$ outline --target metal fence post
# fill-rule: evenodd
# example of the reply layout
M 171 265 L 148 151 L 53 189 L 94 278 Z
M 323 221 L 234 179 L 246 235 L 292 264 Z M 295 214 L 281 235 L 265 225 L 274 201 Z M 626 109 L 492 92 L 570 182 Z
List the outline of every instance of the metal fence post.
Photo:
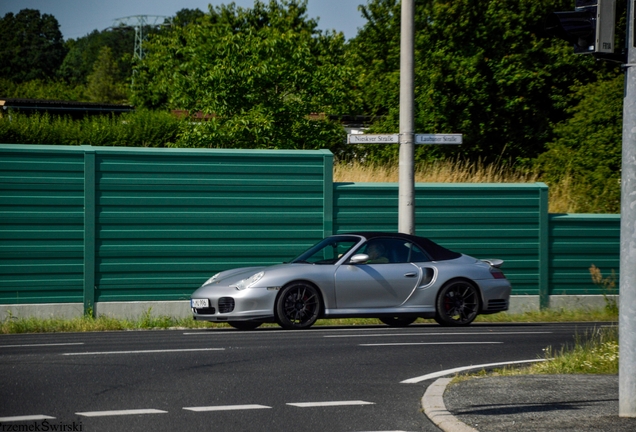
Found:
M 84 153 L 84 260 L 84 289 L 83 293 L 84 301 L 84 315 L 95 317 L 95 285 L 96 245 L 95 241 L 96 229 L 96 163 L 95 150 L 86 145 Z
M 540 309 L 545 309 L 550 307 L 550 262 L 551 261 L 549 244 L 550 242 L 550 227 L 548 191 L 547 185 L 541 183 L 539 191 L 540 208 L 539 221 L 539 281 L 540 303 Z

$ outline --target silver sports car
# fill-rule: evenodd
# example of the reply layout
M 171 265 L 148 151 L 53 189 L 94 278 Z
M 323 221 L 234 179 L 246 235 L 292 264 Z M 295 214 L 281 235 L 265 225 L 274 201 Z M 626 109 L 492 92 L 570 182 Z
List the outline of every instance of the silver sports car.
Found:
M 481 260 L 449 250 L 425 238 L 397 233 L 378 233 L 374 232 L 337 235 L 327 237 L 290 262 L 266 267 L 249 267 L 223 271 L 213 276 L 191 295 L 191 306 L 195 320 L 225 322 L 238 329 L 253 329 L 265 322 L 275 322 L 285 329 L 307 329 L 321 318 L 374 317 L 391 326 L 407 326 L 419 317 L 435 319 L 440 325 L 457 326 L 470 324 L 478 314 L 489 314 L 508 310 L 511 285 L 499 268 L 504 262 L 498 259 Z

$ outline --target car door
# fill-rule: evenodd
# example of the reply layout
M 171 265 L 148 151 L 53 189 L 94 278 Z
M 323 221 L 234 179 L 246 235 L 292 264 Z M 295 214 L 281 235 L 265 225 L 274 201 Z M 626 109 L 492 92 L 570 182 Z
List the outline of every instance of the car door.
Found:
M 377 308 L 398 307 L 406 301 L 417 285 L 420 273 L 418 267 L 409 263 L 389 263 L 385 264 L 346 264 L 339 266 L 335 273 L 336 303 L 338 309 L 371 308 Z
M 376 308 L 398 307 L 403 304 L 409 297 L 418 284 L 421 272 L 419 267 L 408 261 L 410 243 L 406 243 L 401 239 L 391 238 L 372 239 L 355 252 L 369 255 L 369 262 L 356 264 L 346 263 L 337 268 L 335 274 L 335 286 L 337 309 Z

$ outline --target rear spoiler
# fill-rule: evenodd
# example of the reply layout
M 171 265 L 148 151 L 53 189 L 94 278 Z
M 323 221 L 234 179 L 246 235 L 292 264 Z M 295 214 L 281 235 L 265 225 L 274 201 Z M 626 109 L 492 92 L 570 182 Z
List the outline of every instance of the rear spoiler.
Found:
M 499 268 L 503 265 L 504 261 L 500 259 L 482 259 L 481 261 L 485 262 L 492 266 L 492 267 Z

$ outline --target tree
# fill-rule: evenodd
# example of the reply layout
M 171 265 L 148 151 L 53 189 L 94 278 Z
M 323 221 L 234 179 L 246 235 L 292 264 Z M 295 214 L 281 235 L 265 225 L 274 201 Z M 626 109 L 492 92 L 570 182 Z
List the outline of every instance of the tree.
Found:
M 478 2 L 471 0 L 429 0 L 416 3 L 415 73 L 416 77 L 416 131 L 423 133 L 463 133 L 465 143 L 460 147 L 418 146 L 416 157 L 420 159 L 443 157 L 457 154 L 471 159 L 520 161 L 535 157 L 543 151 L 544 144 L 552 139 L 552 126 L 568 117 L 566 107 L 577 103 L 576 95 L 572 98 L 570 87 L 578 82 L 583 84 L 596 81 L 600 77 L 610 78 L 619 73 L 587 56 L 575 56 L 567 42 L 543 37 L 544 20 L 551 11 L 572 9 L 571 1 L 557 0 L 486 0 Z M 370 19 L 352 43 L 361 79 L 359 87 L 368 89 L 365 93 L 366 110 L 374 114 L 386 114 L 375 126 L 376 131 L 393 132 L 398 131 L 399 115 L 397 73 L 399 54 L 399 45 L 394 35 L 399 35 L 399 0 L 371 0 L 361 11 Z M 379 157 L 387 157 L 386 152 L 398 152 L 385 148 L 376 150 Z
M 94 65 L 93 72 L 88 76 L 87 93 L 92 102 L 109 103 L 119 103 L 126 100 L 126 96 L 122 84 L 117 82 L 116 78 L 118 71 L 117 65 L 112 55 L 112 50 L 107 46 L 103 46 L 99 52 L 99 55 Z
M 193 133 L 190 142 L 198 146 L 227 146 L 247 148 L 317 148 L 341 145 L 345 135 L 341 127 L 326 120 L 324 113 L 335 114 L 342 113 L 348 102 L 350 71 L 344 64 L 344 36 L 340 33 L 321 33 L 315 21 L 306 19 L 307 1 L 287 0 L 280 2 L 273 0 L 266 4 L 257 0 L 252 9 L 238 8 L 233 4 L 211 8 L 208 14 L 193 24 L 174 27 L 169 33 L 156 35 L 148 41 L 145 60 L 138 66 L 134 92 L 134 103 L 138 106 L 186 109 L 192 113 L 199 111 L 214 117 Z
M 58 77 L 71 84 L 87 84 L 88 76 L 92 73 L 101 50 L 105 46 L 110 48 L 112 58 L 116 65 L 113 78 L 119 82 L 129 82 L 132 74 L 132 61 L 135 33 L 134 28 L 118 27 L 101 31 L 95 30 L 83 37 L 66 41 L 68 52 L 58 72 Z
M 195 24 L 199 22 L 205 15 L 205 13 L 198 9 L 191 9 L 183 8 L 177 12 L 175 16 L 172 20 L 172 25 L 184 27 L 191 24 Z
M 562 183 L 567 179 L 570 184 L 573 211 L 583 213 L 591 212 L 620 213 L 622 118 L 622 111 L 624 88 L 624 77 L 619 75 L 613 79 L 579 86 L 576 91 L 582 102 L 568 110 L 570 118 L 556 125 L 554 133 L 555 139 L 546 146 L 547 150 L 536 159 L 535 164 L 542 178 L 549 185 Z
M 17 14 L 9 13 L 0 19 L 0 77 L 17 82 L 23 82 L 36 79 L 48 79 L 54 76 L 55 72 L 61 64 L 66 54 L 62 35 L 59 29 L 59 23 L 52 15 L 46 14 L 40 15 L 39 10 L 23 9 Z

